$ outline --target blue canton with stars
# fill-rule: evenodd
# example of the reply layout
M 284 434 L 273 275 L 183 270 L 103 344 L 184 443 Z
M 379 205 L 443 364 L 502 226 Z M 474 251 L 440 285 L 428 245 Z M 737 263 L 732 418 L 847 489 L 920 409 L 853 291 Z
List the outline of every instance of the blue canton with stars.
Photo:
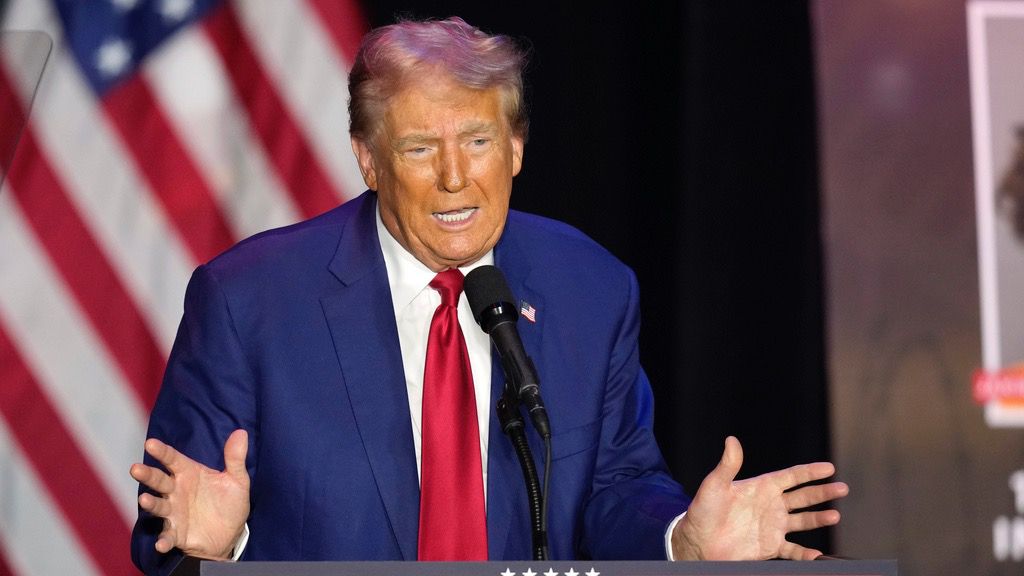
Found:
M 199 20 L 224 0 L 56 0 L 55 4 L 64 28 L 65 40 L 94 91 L 101 97 L 137 68 L 142 60 L 178 30 Z

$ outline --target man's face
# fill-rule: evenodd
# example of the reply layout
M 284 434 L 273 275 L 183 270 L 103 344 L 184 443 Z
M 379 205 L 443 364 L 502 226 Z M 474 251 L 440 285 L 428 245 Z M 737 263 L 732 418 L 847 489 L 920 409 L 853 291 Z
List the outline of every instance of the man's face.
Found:
M 367 186 L 378 193 L 382 222 L 399 243 L 425 265 L 435 271 L 471 263 L 481 257 L 495 245 L 501 235 L 508 211 L 513 177 L 520 171 L 523 153 L 523 140 L 513 135 L 503 111 L 501 94 L 498 89 L 476 90 L 460 85 L 444 74 L 424 75 L 410 82 L 390 100 L 373 143 L 353 139 L 353 147 Z

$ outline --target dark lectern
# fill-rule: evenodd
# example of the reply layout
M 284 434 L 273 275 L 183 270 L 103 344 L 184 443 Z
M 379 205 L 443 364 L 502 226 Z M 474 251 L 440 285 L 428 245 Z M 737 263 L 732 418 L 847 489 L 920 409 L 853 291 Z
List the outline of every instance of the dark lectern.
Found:
M 677 576 L 758 576 L 762 575 L 781 576 L 830 576 L 835 575 L 858 576 L 897 576 L 896 560 L 827 560 L 808 562 L 776 561 L 752 562 L 615 562 L 590 561 L 570 562 L 387 562 L 248 562 L 232 563 L 203 561 L 193 558 L 185 558 L 171 576 Z

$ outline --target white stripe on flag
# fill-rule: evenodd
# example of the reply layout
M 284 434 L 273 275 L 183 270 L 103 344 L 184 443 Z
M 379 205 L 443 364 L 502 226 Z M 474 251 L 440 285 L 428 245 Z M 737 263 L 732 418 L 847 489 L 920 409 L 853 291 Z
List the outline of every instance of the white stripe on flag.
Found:
M 356 196 L 365 189 L 348 137 L 347 84 L 347 71 L 350 66 L 335 49 L 321 22 L 305 1 L 287 2 L 250 2 L 237 0 L 233 2 L 242 28 L 252 40 L 252 46 L 270 78 L 311 143 L 315 154 L 336 187 L 347 199 Z
M 0 262 L 0 312 L 23 358 L 75 436 L 79 446 L 92 462 L 100 480 L 118 506 L 118 512 L 131 526 L 137 514 L 135 496 L 137 485 L 127 473 L 129 466 L 141 458 L 145 431 L 145 408 L 139 405 L 104 348 L 75 304 L 62 289 L 63 283 L 20 218 L 20 212 L 6 186 L 0 193 Z
M 175 126 L 177 134 L 215 192 L 236 237 L 243 238 L 267 229 L 292 223 L 300 219 L 299 211 L 269 164 L 262 148 L 257 145 L 218 56 L 200 27 L 191 27 L 180 32 L 163 47 L 147 59 L 143 71 L 164 111 Z
M 72 574 L 86 576 L 101 574 L 63 520 L 61 513 L 40 483 L 9 432 L 4 419 L 0 417 L 0 542 L 4 547 L 4 555 L 16 574 L 33 575 Z

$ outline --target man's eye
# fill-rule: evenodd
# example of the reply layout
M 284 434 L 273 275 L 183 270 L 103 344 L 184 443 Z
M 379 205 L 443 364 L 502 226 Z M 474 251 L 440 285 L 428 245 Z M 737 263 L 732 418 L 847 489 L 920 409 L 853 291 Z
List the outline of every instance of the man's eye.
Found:
M 406 150 L 406 154 L 412 156 L 421 156 L 425 155 L 429 152 L 429 148 L 424 146 L 419 146 L 421 147 L 417 147 L 411 148 Z
M 480 147 L 485 145 L 489 143 L 489 139 L 485 138 L 479 138 L 472 140 L 472 142 L 471 142 L 473 146 Z

